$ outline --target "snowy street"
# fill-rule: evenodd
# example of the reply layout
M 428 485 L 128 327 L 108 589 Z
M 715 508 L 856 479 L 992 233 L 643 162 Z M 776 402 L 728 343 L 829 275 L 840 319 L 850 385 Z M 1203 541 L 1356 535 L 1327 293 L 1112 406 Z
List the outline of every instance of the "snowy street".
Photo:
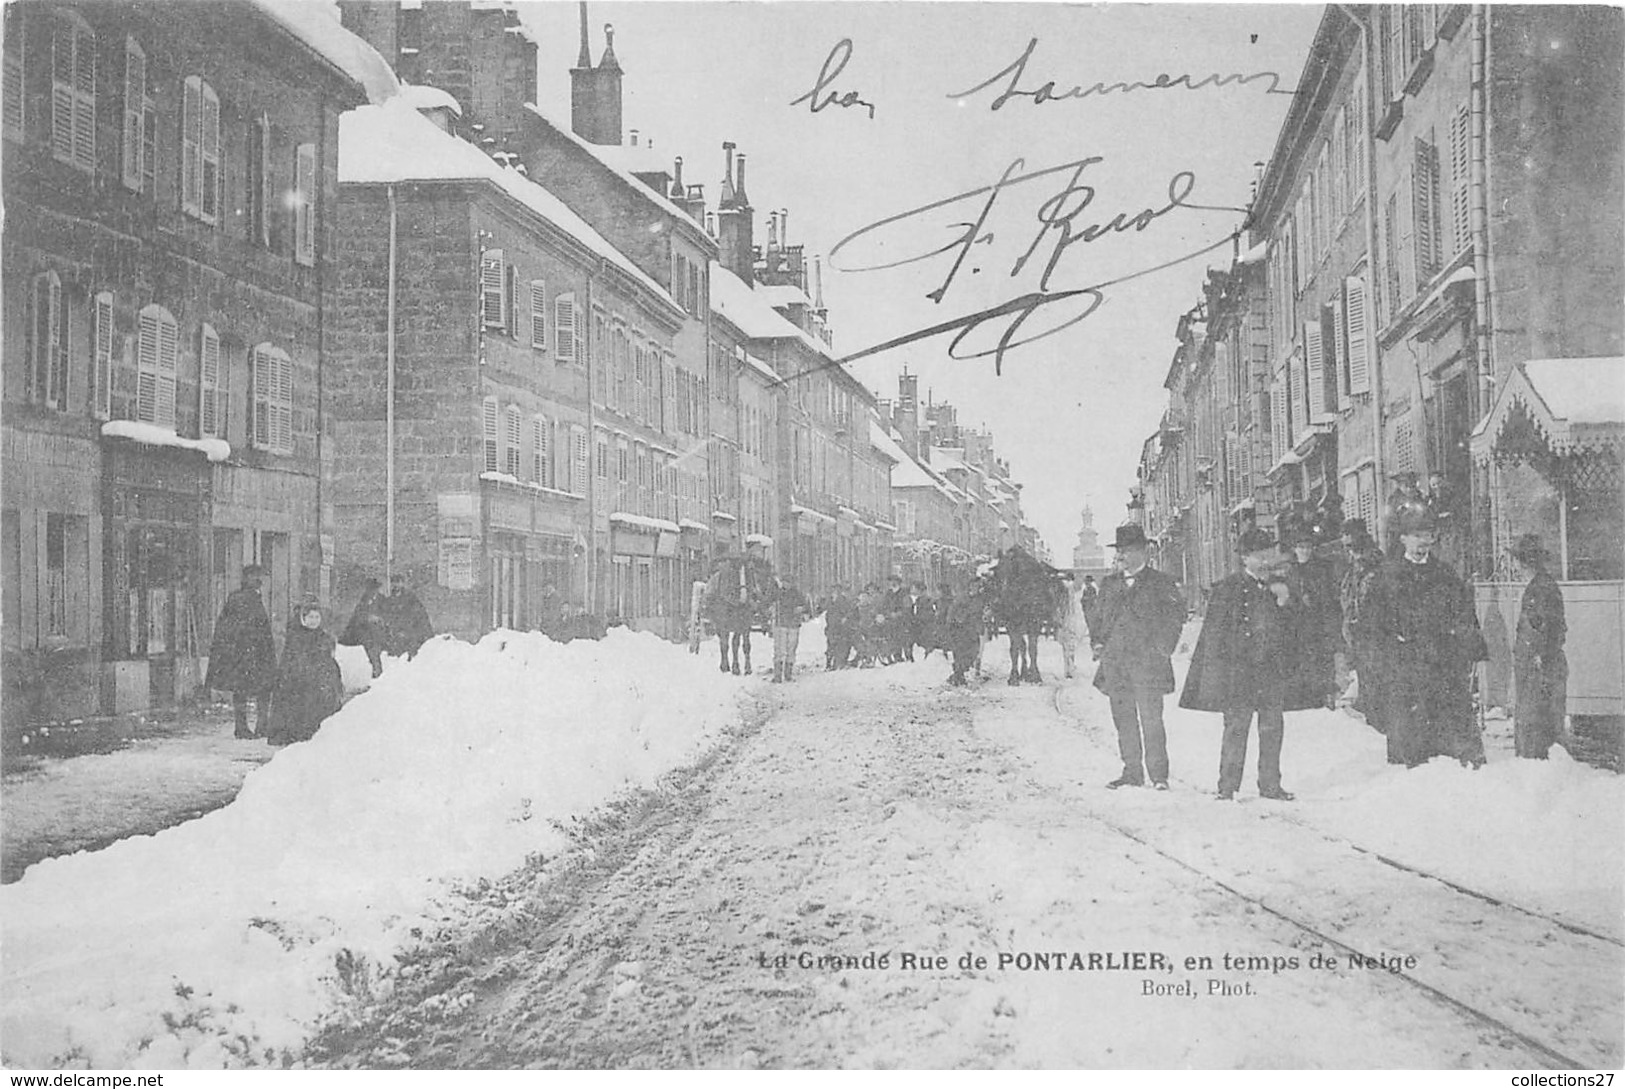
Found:
M 1621 779 L 1566 759 L 1513 761 L 1497 728 L 1486 769 L 1387 767 L 1380 737 L 1343 711 L 1290 715 L 1283 764 L 1294 804 L 1259 800 L 1248 777 L 1237 803 L 1214 800 L 1218 723 L 1168 705 L 1173 790 L 1103 789 L 1120 768 L 1106 702 L 1086 679 L 1062 680 L 1057 644 L 1043 643 L 1044 686 L 1005 686 L 1005 643 L 989 645 L 985 683 L 950 689 L 942 659 L 826 674 L 818 621 L 806 628 L 794 685 L 718 674 L 713 656 L 621 631 L 599 644 L 497 632 L 476 646 L 440 639 L 351 701 L 312 741 L 277 753 L 225 808 L 161 833 L 38 864 L 0 893 L 6 919 L 4 1033 L 7 1065 L 449 1067 L 1610 1067 L 1622 1062 Z
M 1225 806 L 1210 798 L 1218 729 L 1171 714 L 1176 784 L 1168 794 L 1100 789 L 1118 768 L 1105 700 L 1079 680 L 1059 686 L 1059 650 L 1045 643 L 1049 686 L 1006 688 L 1000 675 L 970 692 L 945 688 L 941 661 L 830 675 L 807 668 L 793 687 L 761 688 L 771 705 L 763 724 L 733 736 L 692 779 L 623 808 L 586 839 L 592 850 L 558 868 L 522 872 L 473 900 L 468 918 L 414 956 L 395 995 L 320 1041 L 325 1062 L 359 1066 L 1168 1067 L 1613 1067 L 1621 1061 L 1621 962 L 1617 886 L 1601 891 L 1616 910 L 1565 930 L 1555 908 L 1493 902 L 1506 881 L 1454 888 L 1335 832 L 1336 808 L 1304 794 L 1293 808 L 1253 799 Z M 1308 764 L 1309 730 L 1289 727 L 1286 768 Z M 1263 958 L 1269 967 L 1224 969 L 1224 957 Z M 1354 719 L 1314 724 L 1375 737 Z M 1133 967 L 1135 956 L 1166 958 L 1165 972 Z M 1039 953 L 1060 954 L 1049 971 L 1025 967 Z M 1393 968 L 1350 968 L 1355 953 Z M 988 651 L 993 675 L 1003 666 L 1003 643 Z M 960 968 L 963 954 L 986 957 L 986 967 Z M 1210 957 L 1214 966 L 1186 969 L 1185 957 Z M 1477 850 L 1520 849 L 1483 838 Z M 1309 967 L 1319 953 L 1336 967 Z

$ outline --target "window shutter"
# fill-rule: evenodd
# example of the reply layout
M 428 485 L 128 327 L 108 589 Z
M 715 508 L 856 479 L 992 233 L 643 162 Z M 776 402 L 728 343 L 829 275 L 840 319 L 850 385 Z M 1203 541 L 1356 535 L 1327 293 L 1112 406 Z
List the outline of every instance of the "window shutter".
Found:
M 277 448 L 283 452 L 292 453 L 294 445 L 293 409 L 294 396 L 293 363 L 286 353 L 278 350 L 276 354 L 277 368 L 279 379 L 279 402 L 276 407 L 277 411 Z
M 270 411 L 271 387 L 270 362 L 263 344 L 252 349 L 250 375 L 252 402 L 253 406 L 250 422 L 251 440 L 256 447 L 270 446 Z
M 1438 205 L 1438 161 L 1436 147 L 1418 137 L 1414 144 L 1412 185 L 1413 252 L 1417 291 L 1438 271 L 1439 226 Z
M 1369 352 L 1367 325 L 1368 320 L 1365 282 L 1358 278 L 1350 278 L 1345 281 L 1345 310 L 1347 325 L 1349 390 L 1352 395 L 1370 393 Z
M 81 30 L 74 34 L 75 43 L 75 65 L 73 133 L 73 161 L 82 168 L 93 172 L 96 158 L 95 138 L 96 128 L 96 57 L 94 36 L 87 31 Z
M 76 36 L 72 23 L 64 17 L 57 17 L 52 42 L 52 152 L 57 159 L 72 163 L 74 155 L 74 142 L 75 66 L 74 53 Z
M 144 154 L 146 86 L 146 60 L 143 52 L 133 39 L 127 39 L 125 58 L 126 65 L 124 89 L 122 159 L 122 180 L 125 187 L 138 192 L 143 189 L 145 170 Z
M 544 487 L 552 487 L 549 459 L 549 423 L 544 417 L 536 416 L 531 420 L 533 461 L 532 472 L 534 480 Z
M 497 472 L 500 464 L 498 448 L 498 404 L 495 397 L 486 397 L 483 402 L 482 428 L 484 457 L 483 462 L 483 472 Z
M 1347 158 L 1349 191 L 1348 206 L 1351 211 L 1366 187 L 1366 144 L 1367 140 L 1366 113 L 1365 74 L 1362 70 L 1354 82 L 1353 98 L 1354 106 L 1348 112 L 1349 153 Z
M 113 297 L 111 293 L 106 292 L 96 295 L 93 313 L 93 350 L 94 414 L 101 419 L 108 419 L 110 415 L 114 334 Z
M 1322 328 L 1318 321 L 1311 321 L 1304 325 L 1306 352 L 1305 373 L 1306 377 L 1304 406 L 1306 410 L 1305 423 L 1317 420 L 1326 414 L 1325 395 L 1325 377 Z
M 317 199 L 315 144 L 309 143 L 299 145 L 296 151 L 296 188 L 298 195 L 296 218 L 296 243 L 295 258 L 300 264 L 311 265 L 315 264 Z
M 1403 264 L 1403 257 L 1399 243 L 1398 192 L 1389 195 L 1384 218 L 1385 280 L 1385 311 L 1384 322 L 1391 322 L 1403 304 L 1401 268 Z
M 136 419 L 141 422 L 155 422 L 157 413 L 158 343 L 158 319 L 151 307 L 143 310 L 139 317 L 137 362 L 138 372 Z
M 213 224 L 218 222 L 221 200 L 220 107 L 218 97 L 211 87 L 204 83 L 201 88 L 201 106 L 199 148 L 200 164 L 200 215 L 207 222 Z
M 182 118 L 182 170 L 181 201 L 183 210 L 195 214 L 200 210 L 200 150 L 202 106 L 201 79 L 194 76 L 184 80 Z
M 588 478 L 588 441 L 585 429 L 579 426 L 572 426 L 571 431 L 571 490 L 578 494 L 586 495 L 589 487 Z
M 505 426 L 504 471 L 517 478 L 521 475 L 522 443 L 521 413 L 516 406 L 509 406 L 505 413 Z
M 504 327 L 504 252 L 500 249 L 492 249 L 481 252 L 480 264 L 481 320 L 484 327 L 500 329 Z
M 1470 109 L 1465 104 L 1459 107 L 1451 121 L 1450 132 L 1451 187 L 1450 198 L 1451 246 L 1448 256 L 1453 257 L 1469 249 L 1472 244 L 1470 210 Z
M 546 349 L 546 293 L 544 280 L 531 280 L 530 285 L 530 336 L 532 348 Z
M 206 324 L 201 328 L 199 357 L 200 365 L 200 380 L 199 437 L 219 437 L 224 431 L 220 408 L 220 347 L 218 335 L 212 327 Z
M 53 274 L 49 280 L 48 296 L 49 316 L 49 333 L 48 350 L 46 355 L 47 371 L 45 386 L 45 401 L 51 407 L 61 410 L 67 408 L 67 353 L 69 336 L 66 309 L 63 302 L 60 280 Z
M 1278 463 L 1285 453 L 1287 428 L 1286 409 L 1286 393 L 1283 378 L 1278 375 L 1271 385 L 1271 459 L 1272 465 Z
M 254 187 L 251 197 L 257 219 L 254 241 L 267 248 L 271 245 L 270 226 L 271 219 L 270 138 L 270 124 L 267 116 L 262 114 L 249 138 L 255 142 L 253 153 L 256 161 L 250 165 Z
M 573 293 L 564 293 L 555 298 L 555 346 L 557 357 L 573 363 L 577 357 L 575 297 Z
M 159 320 L 157 330 L 157 411 L 153 422 L 171 429 L 176 427 L 176 404 L 178 328 L 173 318 L 165 314 Z
M 4 80 L 0 95 L 3 100 L 3 122 L 6 133 L 20 139 L 25 135 L 25 90 L 24 63 L 21 41 L 23 33 L 23 14 L 14 4 L 5 14 L 4 50 L 3 54 Z
M 510 263 L 505 270 L 505 332 L 516 339 L 521 335 L 521 315 L 523 311 L 521 300 L 521 282 L 518 267 Z
M 1335 369 L 1335 382 L 1338 395 L 1346 401 L 1349 391 L 1349 367 L 1348 342 L 1345 321 L 1345 307 L 1342 293 L 1338 292 L 1333 298 L 1331 305 L 1335 354 L 1332 364 Z

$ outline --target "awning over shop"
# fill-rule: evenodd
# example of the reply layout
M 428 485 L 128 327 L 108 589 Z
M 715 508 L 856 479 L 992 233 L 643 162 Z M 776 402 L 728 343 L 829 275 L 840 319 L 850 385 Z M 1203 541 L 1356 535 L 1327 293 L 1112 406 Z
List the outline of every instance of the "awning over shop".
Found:
M 1471 433 L 1471 450 L 1475 461 L 1516 460 L 1534 455 L 1567 456 L 1625 448 L 1625 357 L 1532 360 L 1518 365 L 1508 374 L 1490 411 Z

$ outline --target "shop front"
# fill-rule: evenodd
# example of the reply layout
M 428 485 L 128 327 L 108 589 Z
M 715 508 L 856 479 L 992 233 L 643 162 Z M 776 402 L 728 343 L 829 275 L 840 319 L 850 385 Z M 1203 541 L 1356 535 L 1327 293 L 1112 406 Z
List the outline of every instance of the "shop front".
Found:
M 612 619 L 619 619 L 633 630 L 653 632 L 663 638 L 675 639 L 685 634 L 688 592 L 679 575 L 681 526 L 663 519 L 618 512 L 610 515 L 610 555 L 607 609 Z

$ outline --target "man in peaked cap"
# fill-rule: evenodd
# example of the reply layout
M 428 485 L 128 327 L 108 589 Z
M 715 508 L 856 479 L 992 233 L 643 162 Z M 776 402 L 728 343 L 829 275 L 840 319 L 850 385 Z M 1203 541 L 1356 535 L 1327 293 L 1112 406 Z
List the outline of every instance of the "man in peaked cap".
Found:
M 1109 697 L 1124 769 L 1119 777 L 1106 785 L 1111 789 L 1143 785 L 1147 774 L 1158 789 L 1167 789 L 1169 766 L 1163 717 L 1163 697 L 1175 690 L 1171 659 L 1185 619 L 1185 608 L 1175 579 L 1149 565 L 1149 542 L 1141 526 L 1130 523 L 1117 528 L 1113 545 L 1118 553 L 1118 568 L 1102 581 L 1098 603 L 1099 627 L 1090 631 L 1100 664 L 1094 684 Z
M 1476 767 L 1484 762 L 1482 740 L 1473 709 L 1471 683 L 1474 663 L 1487 658 L 1487 648 L 1479 628 L 1470 588 L 1432 553 L 1438 537 L 1435 515 L 1425 504 L 1409 504 L 1401 512 L 1395 527 L 1400 541 L 1401 555 L 1386 561 L 1374 579 L 1361 612 L 1361 626 L 1366 632 L 1381 690 L 1375 694 L 1377 713 L 1387 738 L 1388 762 L 1415 767 L 1438 755 L 1448 755 Z

